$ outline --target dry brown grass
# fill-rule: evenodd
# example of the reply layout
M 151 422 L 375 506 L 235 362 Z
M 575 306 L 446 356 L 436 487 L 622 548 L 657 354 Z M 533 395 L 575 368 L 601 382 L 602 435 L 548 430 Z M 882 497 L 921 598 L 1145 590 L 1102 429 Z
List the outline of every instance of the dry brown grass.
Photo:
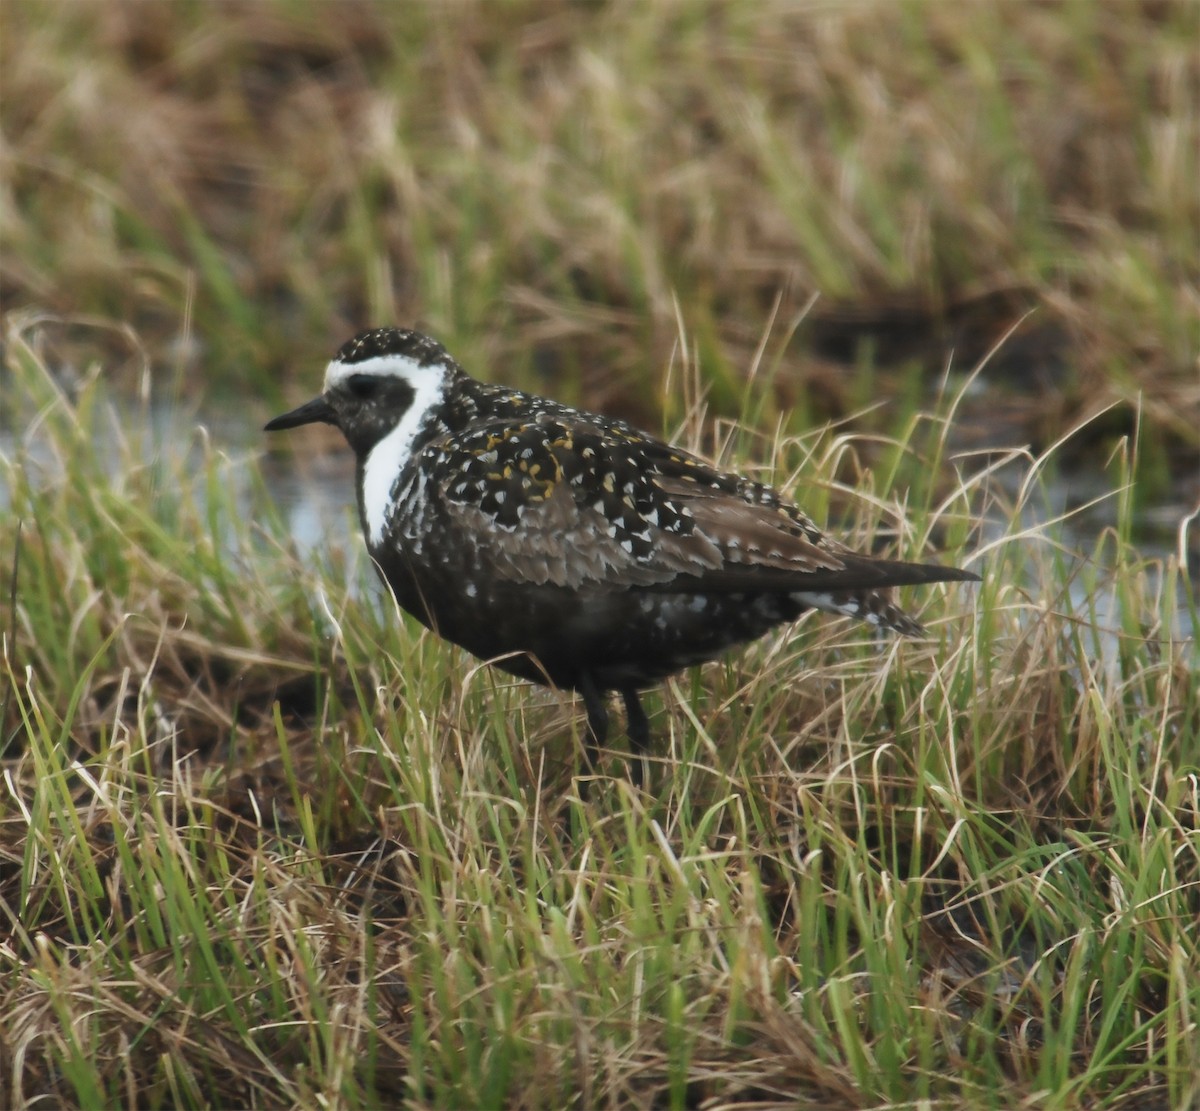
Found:
M 1141 394 L 1142 413 L 1194 460 L 1200 205 L 1190 184 L 1199 177 L 1197 9 L 1189 3 L 1053 6 L 1028 4 L 664 5 L 286 5 L 237 1 L 207 6 L 7 3 L 0 70 L 6 146 L 3 300 L 66 313 L 99 312 L 134 324 L 195 379 L 264 382 L 300 372 L 359 325 L 420 321 L 472 361 L 498 364 L 597 406 L 645 418 L 657 404 L 640 383 L 666 360 L 676 336 L 676 299 L 701 347 L 717 410 L 738 414 L 741 376 L 771 314 L 786 322 L 816 293 L 821 296 L 795 341 L 774 352 L 779 405 L 835 416 L 865 401 L 835 368 L 847 360 L 894 368 L 909 360 L 969 367 L 1030 307 L 1037 310 L 991 365 L 990 375 L 1020 398 L 1029 420 L 1051 408 L 1072 420 Z
M 929 643 L 873 643 L 843 623 L 812 621 L 671 684 L 654 706 L 654 794 L 631 792 L 619 765 L 590 808 L 571 800 L 579 717 L 569 702 L 499 678 L 342 586 L 345 569 L 304 567 L 287 545 L 262 493 L 236 489 L 219 454 L 154 473 L 131 450 L 116 463 L 95 448 L 105 422 L 99 374 L 70 402 L 39 362 L 28 331 L 9 333 L 10 371 L 38 430 L 5 465 L 17 518 L 0 536 L 20 561 L 4 624 L 3 806 L 0 810 L 0 1018 L 3 1100 L 10 1105 L 293 1106 L 824 1106 L 1126 1106 L 1133 1097 L 1181 1110 L 1195 1098 L 1197 953 L 1200 706 L 1177 565 L 1155 568 L 1118 545 L 1111 580 L 1073 596 L 1059 547 L 1040 531 L 999 526 L 1016 514 L 980 476 L 953 486 L 936 516 L 920 508 L 924 485 L 910 487 L 905 550 L 933 533 L 988 560 L 980 598 L 928 591 Z M 860 446 L 854 438 L 812 435 L 775 444 L 776 474 L 800 466 L 807 489 L 838 493 L 834 475 Z M 884 489 L 856 501 L 847 528 L 863 539 L 898 507 Z M 1108 619 L 1087 611 L 1111 589 Z
M 1194 4 L 511 5 L 7 3 L 0 8 L 0 298 L 8 315 L 0 394 L 0 678 L 0 1106 L 477 1106 L 1190 1108 L 1199 1096 L 1200 725 L 1186 521 L 1174 557 L 1146 558 L 1128 544 L 1139 498 L 1187 490 L 1197 449 L 1198 11 Z M 579 718 L 570 702 L 503 681 L 398 619 L 362 586 L 366 565 L 298 556 L 249 459 L 198 433 L 186 459 L 141 450 L 155 401 L 310 391 L 324 353 L 360 324 L 422 322 L 475 369 L 650 423 L 780 483 L 864 543 L 971 553 L 987 574 L 980 593 L 929 591 L 930 643 L 874 644 L 842 624 L 813 621 L 672 684 L 654 700 L 656 794 L 636 795 L 614 774 L 590 809 L 571 801 Z M 1011 440 L 1050 445 L 1082 415 L 1102 413 L 1045 459 L 1015 454 L 1041 474 L 1072 450 L 1122 488 L 1112 526 L 1081 564 L 1045 529 L 1024 523 L 997 456 L 962 448 Z M 963 370 L 1022 319 L 986 367 L 983 401 L 930 392 L 944 366 Z

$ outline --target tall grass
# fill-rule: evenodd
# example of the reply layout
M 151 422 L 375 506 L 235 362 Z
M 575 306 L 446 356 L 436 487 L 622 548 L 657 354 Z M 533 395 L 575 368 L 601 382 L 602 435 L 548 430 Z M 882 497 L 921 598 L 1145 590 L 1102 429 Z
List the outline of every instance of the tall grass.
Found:
M 0 5 L 0 288 L 5 326 L 0 402 L 0 1106 L 824 1107 L 1191 1108 L 1200 1100 L 1200 787 L 1194 516 L 1178 526 L 1198 452 L 1196 4 L 286 4 L 7 3 Z M 419 630 L 376 588 L 351 520 L 302 555 L 270 493 L 262 461 L 214 428 L 158 418 L 206 402 L 267 411 L 314 386 L 319 361 L 359 325 L 422 323 L 479 373 L 625 416 L 791 491 L 814 516 L 863 546 L 971 562 L 985 582 L 908 593 L 932 634 L 901 643 L 815 616 L 652 693 L 652 792 L 633 791 L 615 751 L 588 807 L 572 791 L 583 718 L 571 700 L 503 678 Z M 1106 479 L 1111 522 L 1079 552 L 1040 502 L 1069 468 Z M 1168 499 L 1179 543 L 1139 552 L 1145 508 Z
M 657 412 L 645 386 L 670 356 L 680 310 L 703 358 L 713 413 L 740 419 L 743 374 L 773 313 L 790 320 L 817 297 L 794 342 L 776 352 L 778 404 L 810 408 L 816 424 L 893 393 L 911 364 L 974 363 L 1013 322 L 1027 318 L 990 373 L 1045 444 L 1047 417 L 1075 422 L 1121 401 L 1105 438 L 1125 434 L 1135 400 L 1158 433 L 1141 444 L 1165 472 L 1197 458 L 1197 204 L 1196 5 L 859 3 L 842 5 L 640 4 L 549 6 L 533 3 L 299 5 L 273 0 L 233 0 L 218 17 L 205 5 L 8 1 L 0 14 L 0 100 L 7 150 L 1 219 L 7 304 L 133 323 L 157 357 L 175 359 L 187 388 L 251 389 L 273 408 L 283 386 L 359 327 L 395 321 L 421 323 L 471 363 L 493 362 L 552 393 L 653 421 Z M 862 370 L 850 377 L 827 365 L 830 356 Z
M 933 632 L 928 642 L 879 641 L 846 622 L 813 619 L 668 684 L 651 702 L 656 739 L 650 794 L 631 789 L 618 754 L 588 807 L 573 794 L 581 719 L 571 700 L 504 679 L 419 630 L 369 588 L 346 593 L 342 566 L 299 559 L 248 457 L 229 458 L 198 432 L 194 457 L 148 455 L 118 437 L 102 363 L 68 391 L 27 324 L 9 331 L 6 390 L 18 417 L 2 480 L 11 502 L 0 528 L 12 589 L 5 591 L 0 904 L 5 918 L 0 1001 L 5 1104 L 204 1106 L 692 1106 L 745 1103 L 824 1106 L 1187 1107 L 1198 1097 L 1200 724 L 1189 587 L 1175 560 L 1146 561 L 1126 539 L 1130 499 L 1080 572 L 1045 528 L 1024 526 L 982 457 L 956 457 L 944 445 L 949 409 L 910 417 L 908 438 L 887 447 L 835 430 L 731 438 L 768 448 L 777 482 L 838 513 L 838 527 L 865 544 L 882 521 L 895 526 L 894 547 L 917 556 L 933 536 L 986 573 L 981 589 L 929 589 L 914 598 Z M 1082 596 L 1066 588 L 1074 574 L 1093 576 Z

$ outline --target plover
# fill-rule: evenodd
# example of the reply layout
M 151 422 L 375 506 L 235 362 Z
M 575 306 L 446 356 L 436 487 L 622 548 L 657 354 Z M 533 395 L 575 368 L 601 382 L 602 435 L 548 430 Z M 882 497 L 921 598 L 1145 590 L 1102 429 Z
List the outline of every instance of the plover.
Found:
M 945 581 L 978 581 L 968 570 L 882 559 L 854 552 L 819 529 L 807 515 L 770 487 L 728 472 L 623 422 L 469 376 L 440 343 L 415 331 L 391 327 L 362 332 L 342 346 L 327 367 L 322 395 L 266 424 L 268 432 L 323 421 L 340 429 L 356 456 L 358 509 L 369 553 L 399 605 L 439 635 L 520 678 L 580 693 L 587 712 L 586 765 L 591 771 L 608 732 L 607 693 L 619 692 L 625 704 L 634 782 L 639 782 L 650 730 L 639 692 L 667 676 L 715 657 L 813 608 L 861 619 L 875 626 L 917 636 L 923 629 L 891 601 L 890 587 Z

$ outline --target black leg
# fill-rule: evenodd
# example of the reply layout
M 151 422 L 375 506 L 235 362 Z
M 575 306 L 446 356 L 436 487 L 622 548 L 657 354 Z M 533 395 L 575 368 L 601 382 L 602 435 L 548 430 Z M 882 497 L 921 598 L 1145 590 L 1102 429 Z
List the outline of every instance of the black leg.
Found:
M 627 724 L 627 732 L 631 747 L 630 777 L 634 785 L 640 788 L 643 784 L 645 775 L 645 757 L 649 748 L 650 736 L 649 722 L 641 702 L 637 688 L 628 687 L 621 690 L 626 710 Z
M 586 741 L 584 755 L 587 772 L 595 774 L 600 747 L 606 742 L 608 729 L 608 714 L 603 693 L 598 690 L 590 676 L 586 673 L 581 676 L 578 686 L 579 692 L 583 698 L 588 717 L 588 736 Z

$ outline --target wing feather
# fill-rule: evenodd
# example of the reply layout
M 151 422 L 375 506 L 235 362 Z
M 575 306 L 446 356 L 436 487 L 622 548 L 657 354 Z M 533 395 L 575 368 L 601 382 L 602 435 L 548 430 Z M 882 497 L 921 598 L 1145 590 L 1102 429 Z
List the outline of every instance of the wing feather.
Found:
M 954 570 L 863 557 L 825 535 L 810 519 L 770 488 L 720 471 L 692 455 L 645 437 L 621 422 L 589 420 L 560 407 L 530 419 L 479 424 L 426 447 L 440 456 L 428 472 L 445 474 L 434 492 L 450 542 L 475 546 L 484 571 L 503 580 L 602 590 L 643 589 L 674 592 L 829 591 L 868 589 L 956 577 Z

